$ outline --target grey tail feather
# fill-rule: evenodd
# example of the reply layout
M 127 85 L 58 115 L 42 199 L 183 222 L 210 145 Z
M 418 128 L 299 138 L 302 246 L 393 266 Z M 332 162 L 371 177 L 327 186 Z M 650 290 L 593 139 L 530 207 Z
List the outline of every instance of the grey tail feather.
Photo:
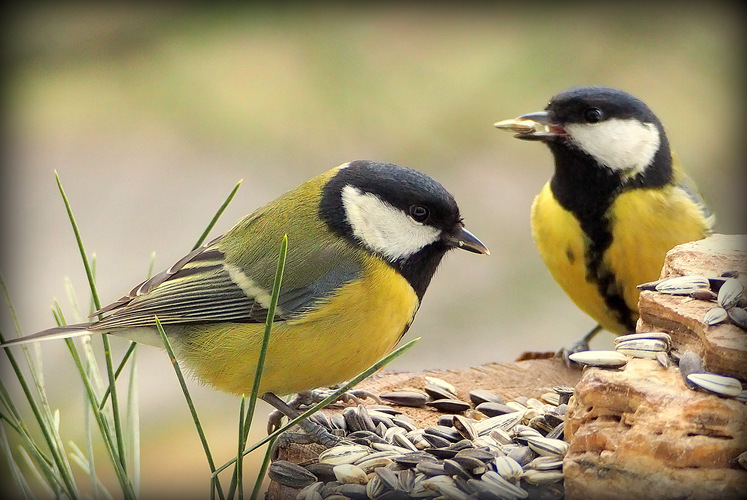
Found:
M 0 347 L 4 347 L 14 345 L 20 345 L 34 342 L 58 339 L 71 338 L 85 335 L 92 333 L 87 329 L 91 325 L 85 322 L 81 324 L 69 325 L 51 328 L 31 335 L 21 337 L 14 339 L 8 340 L 0 345 Z

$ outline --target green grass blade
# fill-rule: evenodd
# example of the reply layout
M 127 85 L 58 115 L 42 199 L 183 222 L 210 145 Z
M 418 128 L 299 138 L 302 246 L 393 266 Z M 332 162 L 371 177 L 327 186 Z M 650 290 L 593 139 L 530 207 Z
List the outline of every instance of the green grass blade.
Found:
M 3 454 L 10 469 L 12 478 L 17 490 L 18 498 L 29 499 L 35 498 L 25 478 L 21 472 L 13 456 L 4 426 L 0 425 L 0 448 L 2 448 Z M 49 496 L 52 497 L 54 493 L 44 481 L 39 481 L 46 489 Z M 31 469 L 38 473 L 35 467 Z
M 116 441 L 117 455 L 115 458 L 119 461 L 119 466 L 126 471 L 126 464 L 124 448 L 124 439 L 120 419 L 119 403 L 117 396 L 113 365 L 111 355 L 111 349 L 108 336 L 103 335 L 102 340 L 105 360 L 111 395 L 110 397 L 111 401 Z M 101 306 L 95 283 L 94 274 L 92 268 L 89 263 L 80 232 L 70 204 L 62 185 L 58 174 L 55 170 L 55 176 L 59 191 L 62 197 L 75 237 L 89 284 L 94 306 L 98 310 Z
M 122 359 L 118 365 L 114 375 L 116 381 L 117 380 L 131 356 L 134 352 L 137 345 L 137 342 L 131 342 L 129 346 Z M 107 387 L 103 397 L 99 406 L 100 409 L 103 409 L 111 393 L 110 389 L 111 388 Z
M 261 346 L 247 410 L 240 418 L 242 422 L 239 428 L 239 439 L 240 445 L 239 456 L 241 458 L 252 423 L 257 401 L 259 397 L 259 391 L 275 314 L 280 292 L 287 254 L 288 240 L 286 233 L 281 241 L 273 287 Z M 227 498 L 233 498 L 234 488 L 238 487 L 239 498 L 243 498 L 243 492 L 241 486 L 241 475 L 236 471 L 233 477 Z M 237 460 L 236 465 L 237 471 L 241 468 L 241 460 Z M 244 401 L 242 397 L 242 409 Z
M 203 243 L 212 229 L 219 219 L 227 207 L 234 197 L 243 181 L 243 179 L 238 181 L 238 182 L 222 205 L 221 205 L 211 221 L 198 239 L 192 250 L 199 248 Z
M 87 376 L 85 367 L 75 346 L 74 342 L 70 339 L 64 339 L 80 375 L 85 389 L 86 395 L 93 410 L 93 414 L 102 436 L 108 454 L 125 499 L 135 499 L 136 497 L 131 483 L 124 467 L 121 466 L 121 461 L 116 448 L 116 442 L 112 435 L 104 414 L 98 410 L 98 398 L 92 385 L 89 377 Z
M 273 286 L 271 300 L 269 305 L 265 328 L 260 352 L 258 357 L 257 366 L 249 401 L 245 426 L 242 430 L 245 442 L 252 422 L 252 418 L 259 395 L 259 390 L 273 324 L 275 313 L 280 292 L 287 254 L 288 244 L 288 239 L 287 234 L 282 238 Z
M 379 370 L 384 366 L 404 353 L 421 339 L 418 337 L 399 347 L 367 369 L 362 372 L 344 384 L 329 396 L 304 412 L 296 418 L 292 420 L 256 443 L 244 451 L 244 456 L 264 445 L 301 421 L 327 406 L 339 400 L 340 396 L 369 376 Z M 232 460 L 221 466 L 215 471 L 214 476 L 218 474 L 235 463 L 235 459 Z
M 246 399 L 243 394 L 240 402 L 238 432 L 238 446 L 234 480 L 231 485 L 227 498 L 232 499 L 233 498 L 234 484 L 238 493 L 238 499 L 243 500 L 243 451 L 245 446 L 245 442 L 243 438 L 243 434 L 245 426 L 245 405 Z
M 195 407 L 187 386 L 182 372 L 171 345 L 159 320 L 155 317 L 156 326 L 160 334 L 165 347 L 184 395 L 196 428 L 212 474 L 211 477 L 220 498 L 225 499 L 220 483 L 215 472 L 216 471 L 214 461 L 208 443 Z M 211 487 L 211 495 L 213 490 Z
M 263 461 L 257 475 L 254 486 L 252 491 L 251 500 L 257 500 L 259 496 L 264 478 L 267 472 L 271 458 L 273 446 L 277 438 L 276 436 L 268 441 L 267 449 L 263 459 Z
M 128 443 L 129 461 L 131 465 L 129 469 L 135 491 L 139 497 L 140 489 L 140 430 L 139 407 L 139 400 L 137 386 L 138 376 L 137 365 L 135 356 L 136 352 L 133 347 L 132 353 L 133 353 L 128 389 L 127 413 Z M 138 344 L 132 343 L 132 347 Z
M 8 359 L 35 418 L 42 432 L 42 435 L 46 444 L 49 449 L 57 471 L 59 471 L 61 478 L 65 486 L 65 494 L 71 498 L 79 498 L 78 490 L 71 475 L 64 473 L 70 470 L 66 460 L 60 453 L 53 431 L 50 427 L 48 418 L 44 416 L 43 412 L 33 395 L 32 391 L 22 371 L 20 366 L 9 348 L 5 348 L 4 351 Z M 0 331 L 0 342 L 5 342 L 5 338 Z

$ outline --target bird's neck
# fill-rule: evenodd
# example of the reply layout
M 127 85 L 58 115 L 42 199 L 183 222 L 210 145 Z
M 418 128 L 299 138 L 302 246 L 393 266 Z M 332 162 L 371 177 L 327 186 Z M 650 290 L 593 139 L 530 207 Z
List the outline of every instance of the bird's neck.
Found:
M 573 213 L 580 221 L 602 218 L 619 194 L 634 189 L 653 189 L 672 183 L 674 178 L 671 154 L 665 136 L 661 145 L 650 165 L 643 171 L 628 177 L 622 172 L 600 166 L 594 158 L 580 150 L 558 143 L 548 143 L 555 159 L 555 171 L 550 183 L 553 194 L 561 206 Z

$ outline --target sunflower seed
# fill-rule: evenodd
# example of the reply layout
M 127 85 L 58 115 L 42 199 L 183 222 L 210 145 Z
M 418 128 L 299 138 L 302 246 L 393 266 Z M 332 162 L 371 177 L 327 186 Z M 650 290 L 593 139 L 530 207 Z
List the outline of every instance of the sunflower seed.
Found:
M 322 452 L 319 456 L 319 462 L 324 463 L 328 463 L 334 465 L 347 464 L 351 464 L 362 458 L 370 453 L 370 448 L 359 445 L 338 445 Z
M 341 464 L 334 467 L 333 471 L 338 482 L 342 484 L 366 484 L 368 481 L 367 473 L 360 467 L 352 464 Z
M 386 468 L 379 468 L 374 471 L 375 473 L 386 486 L 390 489 L 398 489 L 399 485 L 399 479 L 396 472 L 390 469 Z
M 495 488 L 495 492 L 502 492 L 506 494 L 512 495 L 517 498 L 527 498 L 528 494 L 525 490 L 511 483 L 496 472 L 488 471 L 480 477 L 483 481 L 488 483 Z
M 673 277 L 661 280 L 655 285 L 655 290 L 661 293 L 676 295 L 687 295 L 695 290 L 710 287 L 710 282 L 705 276 L 691 275 L 689 276 L 681 276 Z
M 621 353 L 616 351 L 583 351 L 568 355 L 570 360 L 577 363 L 591 366 L 612 368 L 624 366 L 628 361 L 628 357 Z
M 564 435 L 564 429 L 565 423 L 561 421 L 554 429 L 547 433 L 546 437 L 549 439 L 563 439 Z
M 407 438 L 405 434 L 398 433 L 394 435 L 394 444 L 402 447 L 411 451 L 415 451 L 415 452 L 419 451 L 417 447 Z
M 393 462 L 392 458 L 388 456 L 379 456 L 372 458 L 367 458 L 361 461 L 359 461 L 355 464 L 367 474 L 373 472 L 376 468 L 383 467 L 387 466 Z
M 473 426 L 468 419 L 460 415 L 455 415 L 453 421 L 455 429 L 465 438 L 471 440 L 473 440 L 478 436 Z
M 517 411 L 503 415 L 500 415 L 476 422 L 473 426 L 478 435 L 488 435 L 494 428 L 499 428 L 505 431 L 508 431 L 521 421 L 525 412 Z
M 638 358 L 655 359 L 657 352 L 664 352 L 668 351 L 668 344 L 664 341 L 653 339 L 635 339 L 621 342 L 616 345 L 615 350 L 626 355 Z
M 283 460 L 276 460 L 269 465 L 268 472 L 270 479 L 284 486 L 295 488 L 302 488 L 311 484 L 317 482 L 317 477 L 305 468 L 297 464 Z
M 564 456 L 568 450 L 569 446 L 569 443 L 563 440 L 557 439 L 550 439 L 540 436 L 532 436 L 530 435 L 525 437 L 530 448 L 531 448 L 537 453 L 543 456 L 551 455 Z
M 521 464 L 512 458 L 505 456 L 503 457 L 496 457 L 493 464 L 495 471 L 508 481 L 515 481 L 519 479 L 523 473 L 523 469 Z
M 736 397 L 741 393 L 742 389 L 741 382 L 737 379 L 730 377 L 723 376 L 710 373 L 691 373 L 686 377 L 689 381 L 699 387 L 717 395 L 727 397 Z
M 423 407 L 428 399 L 428 397 L 426 393 L 418 391 L 393 391 L 393 392 L 380 393 L 379 397 L 384 400 L 396 405 L 414 407 Z
M 516 448 L 512 449 L 508 452 L 506 456 L 514 460 L 523 466 L 529 463 L 536 457 L 536 453 L 528 446 L 517 446 Z
M 737 303 L 741 297 L 744 290 L 744 286 L 741 282 L 734 278 L 727 278 L 722 285 L 718 292 L 717 301 L 720 306 L 727 310 L 737 304 Z
M 445 459 L 443 462 L 444 470 L 447 475 L 452 477 L 457 476 L 464 478 L 465 480 L 472 478 L 472 474 L 464 467 L 458 462 L 452 459 Z
M 433 435 L 454 443 L 462 439 L 462 437 L 458 430 L 452 427 L 438 425 L 436 426 L 432 426 L 425 429 L 423 433 Z
M 429 396 L 435 400 L 446 399 L 459 399 L 456 395 L 446 390 L 439 386 L 429 384 L 424 386 L 424 390 Z
M 462 450 L 451 459 L 459 464 L 469 473 L 474 476 L 483 474 L 487 469 L 485 462 L 479 459 L 464 453 L 470 450 Z
M 457 395 L 457 390 L 454 385 L 442 379 L 435 377 L 429 376 L 425 376 L 424 379 L 426 383 L 435 386 L 437 386 L 453 395 Z
M 512 442 L 513 440 L 508 432 L 500 428 L 494 428 L 489 432 L 489 436 L 499 444 L 507 444 Z
M 665 368 L 669 368 L 670 365 L 671 367 L 671 359 L 669 354 L 665 352 L 657 352 L 656 354 L 656 358 L 659 363 Z
M 747 390 L 745 390 L 743 389 L 740 393 L 740 394 L 736 396 L 736 399 L 741 402 L 743 403 L 747 403 Z
M 489 391 L 480 389 L 477 389 L 470 392 L 469 395 L 470 399 L 474 405 L 479 405 L 479 404 L 488 402 L 495 403 L 505 404 L 505 400 L 499 396 Z
M 488 417 L 496 416 L 514 412 L 516 410 L 505 405 L 501 403 L 485 402 L 478 404 L 475 408 L 476 410 Z
M 747 330 L 747 310 L 740 307 L 733 307 L 728 310 L 728 314 L 733 323 L 743 329 Z
M 543 401 L 553 406 L 557 406 L 560 402 L 560 395 L 556 392 L 546 392 L 541 395 L 540 398 Z
M 725 308 L 719 307 L 715 307 L 708 310 L 704 315 L 702 321 L 705 325 L 712 326 L 724 322 L 728 318 L 728 314 Z
M 558 469 L 562 468 L 563 463 L 563 459 L 561 457 L 553 456 L 539 456 L 532 460 L 528 465 L 528 467 L 537 470 L 549 470 Z
M 440 400 L 430 401 L 425 403 L 426 405 L 434 408 L 441 412 L 448 413 L 461 413 L 472 408 L 470 404 L 457 399 L 438 399 Z
M 623 342 L 635 340 L 648 339 L 658 340 L 664 342 L 667 346 L 667 350 L 671 345 L 671 337 L 668 333 L 664 332 L 644 332 L 642 333 L 637 333 L 620 336 L 616 337 L 613 342 L 617 345 Z
M 530 134 L 536 132 L 541 125 L 540 123 L 532 120 L 508 119 L 494 123 L 494 127 L 515 133 L 522 134 Z
M 522 479 L 531 484 L 539 485 L 552 484 L 563 480 L 563 471 L 553 471 L 555 470 L 545 471 L 531 469 L 524 472 Z
M 350 483 L 348 484 L 343 484 L 340 488 L 340 493 L 345 499 L 358 500 L 368 500 L 366 485 L 362 484 L 354 484 Z
M 319 492 L 322 488 L 324 484 L 320 480 L 307 486 L 301 489 L 296 496 L 296 500 L 309 500 L 316 499 L 313 497 L 313 493 L 316 493 L 321 500 L 321 495 L 319 495 Z

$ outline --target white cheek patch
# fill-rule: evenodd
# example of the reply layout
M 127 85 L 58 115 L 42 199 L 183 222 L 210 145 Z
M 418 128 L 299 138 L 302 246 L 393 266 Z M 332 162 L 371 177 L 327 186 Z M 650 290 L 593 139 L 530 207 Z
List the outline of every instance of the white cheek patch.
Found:
M 592 156 L 601 164 L 613 170 L 624 172 L 631 176 L 641 172 L 650 164 L 660 145 L 660 133 L 654 123 L 643 123 L 634 119 L 610 119 L 594 124 L 566 124 L 564 128 L 575 146 Z
M 440 238 L 441 231 L 433 227 L 416 222 L 402 211 L 385 202 L 375 194 L 366 193 L 348 184 L 342 190 L 342 200 L 346 213 L 347 220 L 351 227 L 354 235 L 368 248 L 383 255 L 392 260 L 409 257 Z

